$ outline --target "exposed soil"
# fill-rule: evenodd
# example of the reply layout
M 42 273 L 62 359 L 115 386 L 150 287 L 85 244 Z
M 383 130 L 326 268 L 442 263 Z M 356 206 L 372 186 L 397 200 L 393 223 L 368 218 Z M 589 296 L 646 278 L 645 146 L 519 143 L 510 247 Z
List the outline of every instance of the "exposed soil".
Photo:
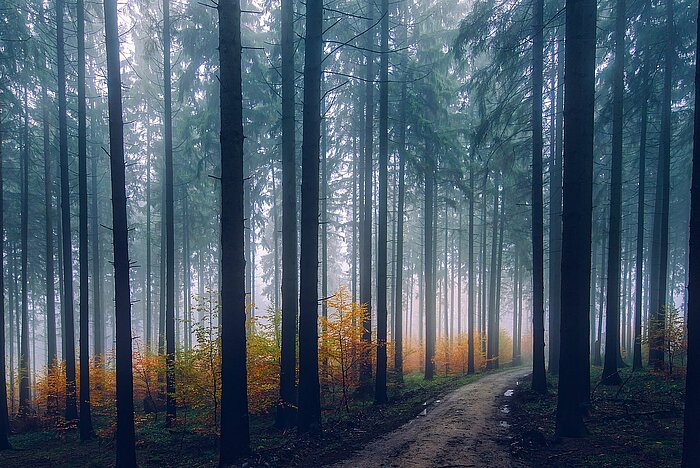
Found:
M 529 373 L 528 368 L 518 368 L 486 376 L 473 383 L 461 387 L 431 405 L 427 405 L 421 415 L 364 447 L 352 457 L 333 466 L 344 467 L 370 466 L 375 467 L 504 467 L 502 468 L 526 466 L 513 458 L 502 442 L 509 437 L 509 424 L 503 419 L 504 409 L 499 398 L 506 393 L 511 394 L 518 381 Z

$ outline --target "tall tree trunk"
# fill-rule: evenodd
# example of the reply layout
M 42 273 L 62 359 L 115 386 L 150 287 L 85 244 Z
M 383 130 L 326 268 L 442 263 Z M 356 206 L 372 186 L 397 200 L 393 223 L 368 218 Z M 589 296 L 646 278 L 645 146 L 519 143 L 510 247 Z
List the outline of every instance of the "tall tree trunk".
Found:
M 46 322 L 47 344 L 47 362 L 49 372 L 53 372 L 57 361 L 57 351 L 55 310 L 55 288 L 54 257 L 53 206 L 52 177 L 51 160 L 53 156 L 50 145 L 49 106 L 47 88 L 43 85 L 42 90 L 43 149 L 44 153 L 44 197 L 45 207 L 46 281 Z M 49 397 L 48 406 L 51 411 L 55 410 L 56 402 L 56 395 L 52 394 Z
M 593 127 L 595 84 L 596 14 L 596 2 L 592 0 L 567 1 L 566 10 L 565 108 L 564 136 L 563 221 L 562 239 L 561 330 L 561 354 L 556 421 L 556 433 L 561 437 L 581 436 L 587 433 L 583 421 L 583 407 L 587 403 L 590 390 L 589 349 L 588 345 L 591 254 L 593 154 Z
M 31 410 L 30 379 L 31 374 L 29 348 L 28 285 L 28 228 L 29 206 L 28 202 L 30 151 L 28 113 L 28 92 L 25 84 L 23 105 L 24 109 L 22 141 L 22 154 L 20 162 L 21 214 L 21 327 L 18 373 L 19 371 L 19 402 L 20 416 L 28 416 Z
M 497 170 L 494 177 L 494 195 L 492 221 L 492 235 L 491 250 L 488 309 L 487 363 L 486 368 L 489 370 L 494 369 L 498 369 L 498 347 L 497 343 L 498 329 L 497 318 L 498 312 L 496 308 L 497 259 L 498 233 L 499 201 L 500 182 Z
M 366 308 L 363 320 L 363 331 L 362 340 L 364 344 L 361 358 L 360 371 L 361 389 L 363 393 L 367 393 L 371 385 L 372 367 L 370 351 L 371 345 L 371 314 L 372 310 L 371 297 L 372 283 L 371 279 L 372 259 L 372 175 L 373 171 L 372 156 L 374 145 L 374 82 L 375 78 L 373 49 L 375 45 L 374 20 L 374 12 L 375 4 L 373 0 L 368 0 L 367 22 L 368 28 L 365 56 L 366 65 L 365 114 L 364 180 L 364 195 L 362 225 L 360 239 L 360 303 Z
M 66 363 L 66 399 L 65 416 L 67 420 L 74 420 L 78 418 L 76 395 L 74 319 L 71 231 L 70 196 L 69 179 L 66 86 L 64 27 L 64 0 L 56 0 L 58 84 L 59 118 L 59 139 L 61 199 L 62 256 L 64 285 L 64 295 L 61 309 L 64 317 L 64 354 L 63 358 Z
M 6 370 L 6 363 L 5 354 L 6 350 L 5 343 L 5 302 L 4 273 L 4 198 L 3 171 L 2 138 L 2 123 L 0 120 L 0 331 L 0 368 L 0 409 L 0 450 L 12 449 L 9 439 L 10 428 L 9 427 L 9 417 L 7 399 Z M 10 360 L 9 367 L 10 373 L 12 376 L 12 339 L 10 342 Z M 12 337 L 12 318 L 10 315 L 10 337 Z M 44 104 L 46 107 L 46 102 L 44 99 Z
M 163 36 L 164 112 L 165 183 L 165 220 L 166 242 L 166 283 L 165 336 L 166 354 L 166 426 L 171 427 L 176 417 L 175 380 L 175 297 L 174 226 L 174 190 L 172 126 L 171 79 L 170 54 L 171 47 L 170 30 L 169 0 L 163 0 Z
M 469 251 L 468 266 L 468 276 L 469 280 L 468 289 L 468 340 L 467 373 L 472 375 L 475 371 L 474 354 L 475 322 L 475 291 L 476 281 L 474 267 L 474 217 L 475 191 L 474 172 L 476 144 L 476 139 L 473 139 L 472 143 L 470 164 L 469 169 L 469 220 L 468 247 Z
M 556 83 L 552 98 L 555 103 L 555 115 L 553 120 L 555 128 L 554 141 L 554 151 L 552 155 L 552 172 L 550 178 L 550 197 L 549 262 L 549 372 L 554 375 L 558 375 L 559 369 L 560 351 L 561 293 L 561 246 L 562 226 L 561 222 L 562 210 L 562 158 L 563 148 L 562 144 L 563 134 L 563 97 L 564 47 L 560 43 L 557 47 L 557 55 L 556 76 L 552 78 Z M 554 37 L 559 39 L 559 33 Z
M 604 365 L 602 377 L 602 383 L 609 385 L 619 385 L 621 380 L 617 370 L 618 358 L 620 351 L 620 289 L 621 261 L 622 175 L 623 127 L 624 60 L 626 23 L 625 0 L 616 0 L 615 40 L 615 52 L 613 80 L 613 109 L 612 158 L 609 238 L 607 279 L 606 336 Z
M 646 65 L 647 49 L 645 49 L 643 72 L 643 92 L 641 112 L 638 181 L 637 216 L 636 258 L 635 273 L 635 300 L 634 333 L 633 370 L 642 370 L 642 311 L 644 300 L 643 294 L 644 274 L 644 245 L 645 211 L 646 173 L 646 151 L 647 141 L 649 96 L 648 89 L 648 70 Z M 645 12 L 648 4 L 645 3 L 644 10 Z
M 387 321 L 388 309 L 387 304 L 388 256 L 387 252 L 388 242 L 388 87 L 389 19 L 388 0 L 381 0 L 381 47 L 380 70 L 379 137 L 379 200 L 377 270 L 377 354 L 375 388 L 375 403 L 384 403 L 388 401 L 387 388 Z
M 146 157 L 147 161 L 146 188 L 146 291 L 145 336 L 145 348 L 148 353 L 152 352 L 153 348 L 152 335 L 153 328 L 152 321 L 152 260 L 151 207 L 151 169 L 152 165 L 151 158 L 151 135 L 150 114 L 147 106 L 146 115 L 148 119 L 146 131 Z
M 425 311 L 425 340 L 426 344 L 425 355 L 425 369 L 424 376 L 426 380 L 432 379 L 435 371 L 434 363 L 436 339 L 436 316 L 435 303 L 436 299 L 434 275 L 433 249 L 434 239 L 433 241 L 434 205 L 433 201 L 434 195 L 434 168 L 431 161 L 426 161 L 425 168 L 425 202 L 424 213 L 425 217 L 424 224 L 424 245 Z M 426 157 L 431 158 L 431 145 L 426 143 Z
M 406 156 L 406 128 L 407 98 L 407 85 L 404 81 L 401 88 L 401 100 L 399 107 L 398 150 L 399 164 L 398 185 L 397 228 L 396 250 L 395 307 L 395 333 L 394 340 L 395 344 L 394 367 L 397 372 L 397 376 L 401 381 L 403 377 L 403 343 L 404 337 L 403 332 L 404 322 L 403 299 L 404 240 L 405 182 Z M 409 309 L 407 313 L 411 314 L 413 310 Z M 410 331 L 406 334 L 410 336 Z
M 99 197 L 98 180 L 98 155 L 94 153 L 91 159 L 91 170 L 92 174 L 91 179 L 92 203 L 91 215 L 92 219 L 91 230 L 91 236 L 93 264 L 93 300 L 94 322 L 93 326 L 94 348 L 94 353 L 98 364 L 102 363 L 104 359 L 105 348 L 104 343 L 104 311 L 102 297 L 102 286 L 101 249 L 99 233 L 100 219 L 98 204 Z M 96 126 L 95 121 L 91 119 L 91 130 Z
M 89 275 L 88 254 L 88 201 L 87 178 L 87 125 L 86 90 L 85 77 L 86 73 L 85 40 L 85 9 L 84 0 L 77 0 L 77 31 L 78 53 L 78 139 L 79 215 L 79 307 L 80 337 L 79 341 L 80 365 L 80 437 L 83 441 L 91 439 L 95 434 L 92 426 L 90 400 L 89 319 L 89 292 L 88 279 Z
M 110 163 L 113 221 L 114 275 L 115 295 L 116 347 L 116 400 L 117 418 L 116 441 L 116 466 L 136 466 L 134 422 L 133 387 L 131 320 L 131 303 L 129 277 L 128 227 L 125 170 L 123 117 L 122 107 L 119 38 L 116 0 L 105 0 L 104 5 L 107 63 L 107 75 L 110 143 Z
M 165 355 L 166 315 L 166 279 L 167 275 L 166 260 L 167 252 L 165 212 L 165 184 L 164 177 L 161 177 L 161 208 L 160 237 L 161 241 L 160 250 L 160 263 L 159 268 L 160 272 L 159 291 L 159 321 L 158 344 L 158 353 L 161 357 Z M 163 164 L 163 174 L 165 167 Z M 159 379 L 162 377 L 159 373 Z
M 649 364 L 657 369 L 663 367 L 664 357 L 662 338 L 665 327 L 665 308 L 667 299 L 669 214 L 671 139 L 671 98 L 674 51 L 673 0 L 666 0 L 666 10 L 664 66 L 664 75 L 663 90 L 661 102 L 661 126 L 659 138 L 659 153 L 657 173 L 657 182 L 653 236 L 651 305 L 651 327 Z
M 696 102 L 694 112 L 694 128 L 690 222 L 689 253 L 689 270 L 687 324 L 687 363 L 682 466 L 690 468 L 697 463 L 697 449 L 700 445 L 700 402 L 697 398 L 697 393 L 700 389 L 700 272 L 700 205 L 700 110 Z M 696 94 L 700 84 L 700 64 L 696 63 L 695 80 Z M 700 12 L 698 17 L 696 38 L 700 38 Z M 700 41 L 696 46 L 696 56 L 700 56 Z
M 241 455 L 248 452 L 250 443 L 248 409 L 246 351 L 246 313 L 244 239 L 244 151 L 242 83 L 241 68 L 241 16 L 240 0 L 222 0 L 218 2 L 220 67 L 220 93 L 221 129 L 227 129 L 220 134 L 221 150 L 221 336 L 221 435 L 219 459 L 219 466 L 229 466 Z
M 322 56 L 323 40 L 323 0 L 306 0 L 306 26 L 304 80 L 301 209 L 300 296 L 299 338 L 299 398 L 298 429 L 299 433 L 320 434 L 321 428 L 319 370 L 318 365 L 318 282 L 319 184 L 320 146 L 320 118 L 319 105 L 321 101 Z
M 533 73 L 532 77 L 533 83 L 532 121 L 533 133 L 532 146 L 533 150 L 532 161 L 532 223 L 533 273 L 533 366 L 532 389 L 539 393 L 545 393 L 547 389 L 545 365 L 544 308 L 544 280 L 543 239 L 544 235 L 543 206 L 543 170 L 542 163 L 543 141 L 542 119 L 543 69 L 543 16 L 544 0 L 535 0 L 533 8 L 533 48 L 532 65 Z
M 282 331 L 280 375 L 280 399 L 277 410 L 277 425 L 282 428 L 292 426 L 295 419 L 297 398 L 296 389 L 296 341 L 298 306 L 297 239 L 297 205 L 296 182 L 295 125 L 294 14 L 294 0 L 282 0 L 281 37 L 282 61 L 282 208 L 282 283 L 281 290 L 282 312 Z

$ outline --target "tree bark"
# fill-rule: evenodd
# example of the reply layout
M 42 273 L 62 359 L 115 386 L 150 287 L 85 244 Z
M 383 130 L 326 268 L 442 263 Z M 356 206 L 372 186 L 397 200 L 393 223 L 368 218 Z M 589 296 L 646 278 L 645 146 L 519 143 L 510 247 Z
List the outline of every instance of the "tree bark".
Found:
M 688 302 L 687 317 L 687 345 L 686 392 L 685 400 L 682 466 L 690 468 L 697 463 L 697 448 L 700 444 L 700 402 L 697 398 L 697 393 L 700 389 L 700 252 L 700 109 L 696 103 L 694 111 L 694 131 L 690 219 Z M 700 64 L 696 63 L 695 80 L 696 94 L 700 83 Z M 700 39 L 700 13 L 698 13 L 697 36 Z M 696 57 L 700 52 L 700 41 L 696 46 Z
M 561 222 L 562 210 L 562 167 L 563 113 L 564 47 L 560 43 L 557 47 L 557 55 L 556 77 L 552 76 L 556 82 L 556 91 L 552 93 L 555 103 L 554 120 L 555 124 L 554 145 L 554 151 L 552 155 L 552 173 L 550 177 L 550 198 L 549 262 L 549 372 L 556 376 L 559 371 L 560 349 L 561 297 L 561 258 L 562 226 Z M 559 39 L 559 33 L 554 37 Z
M 229 466 L 240 456 L 248 452 L 250 443 L 248 409 L 246 351 L 246 313 L 244 239 L 244 148 L 241 58 L 241 16 L 240 0 L 222 0 L 218 2 L 219 32 L 221 132 L 221 295 L 221 389 L 221 435 L 219 459 L 219 466 Z
M 371 385 L 372 367 L 370 351 L 371 343 L 371 314 L 372 310 L 371 297 L 372 284 L 371 280 L 372 258 L 372 174 L 373 170 L 372 155 L 374 144 L 374 82 L 375 78 L 374 65 L 374 56 L 371 51 L 375 48 L 374 17 L 374 0 L 368 0 L 367 24 L 368 29 L 365 55 L 366 65 L 365 117 L 364 176 L 364 195 L 362 223 L 360 239 L 360 303 L 366 308 L 363 323 L 363 331 L 362 340 L 364 344 L 360 365 L 360 391 L 367 394 Z
M 114 266 L 116 337 L 116 400 L 117 418 L 116 441 L 116 466 L 136 466 L 134 421 L 131 320 L 131 303 L 129 277 L 128 227 L 125 170 L 120 63 L 119 38 L 116 0 L 105 0 L 104 5 L 107 63 L 107 74 L 109 121 L 111 190 L 112 194 Z
M 90 400 L 89 319 L 89 292 L 88 279 L 89 275 L 88 254 L 88 204 L 87 181 L 87 118 L 85 77 L 86 73 L 85 40 L 85 9 L 84 0 L 77 0 L 78 83 L 78 146 L 79 208 L 79 310 L 80 332 L 79 346 L 80 358 L 80 437 L 83 441 L 91 439 L 95 434 L 92 426 Z
M 559 437 L 583 436 L 586 432 L 583 422 L 583 407 L 587 402 L 590 389 L 588 332 L 589 324 L 592 213 L 593 126 L 595 82 L 596 4 L 595 0 L 566 1 L 566 31 L 564 152 L 561 308 L 561 354 L 556 421 L 556 432 Z
M 435 292 L 433 251 L 434 195 L 434 168 L 430 160 L 425 163 L 424 174 L 425 179 L 424 236 L 424 259 L 425 297 L 424 301 L 425 307 L 425 341 L 426 345 L 425 352 L 425 367 L 424 378 L 429 381 L 433 378 L 435 370 L 434 362 L 436 339 L 436 313 L 435 306 L 436 296 Z M 426 154 L 431 155 L 430 145 L 426 143 Z
M 0 119 L 0 329 L 3 331 L 0 335 L 0 368 L 3 372 L 0 372 L 0 450 L 12 449 L 9 439 L 10 428 L 9 427 L 9 417 L 7 399 L 6 370 L 5 345 L 5 302 L 4 273 L 4 196 L 3 173 L 2 134 L 2 123 Z M 12 318 L 10 315 L 10 338 L 12 335 Z M 12 353 L 9 367 L 12 375 Z M 10 340 L 10 353 L 12 352 L 12 343 Z
M 164 74 L 164 121 L 165 175 L 165 215 L 166 247 L 166 298 L 165 319 L 166 371 L 166 426 L 170 428 L 176 417 L 175 380 L 175 284 L 174 277 L 175 273 L 174 254 L 174 191 L 172 125 L 171 81 L 170 52 L 171 48 L 170 29 L 169 0 L 163 0 L 163 54 L 164 62 L 163 66 Z
M 299 399 L 298 430 L 300 434 L 309 433 L 316 435 L 321 434 L 320 393 L 318 359 L 318 264 L 319 220 L 319 178 L 321 125 L 319 107 L 321 100 L 321 92 L 323 33 L 323 0 L 306 0 L 306 25 L 304 79 L 301 210 L 300 292 L 299 343 Z
M 282 61 L 282 160 L 282 277 L 281 296 L 282 306 L 280 384 L 280 399 L 277 409 L 277 416 L 276 420 L 278 427 L 289 427 L 295 423 L 297 397 L 296 390 L 296 342 L 298 307 L 297 238 L 297 204 L 296 181 L 295 129 L 294 44 L 294 0 L 282 0 L 281 37 Z
M 545 393 L 547 389 L 545 365 L 544 308 L 544 270 L 543 239 L 544 235 L 543 206 L 543 168 L 542 163 L 543 141 L 542 118 L 543 70 L 543 12 L 544 4 L 543 0 L 535 0 L 533 15 L 533 56 L 532 62 L 533 78 L 532 124 L 533 128 L 532 183 L 532 232 L 533 268 L 533 366 L 532 389 L 539 393 Z
M 61 309 L 64 317 L 64 354 L 63 358 L 66 363 L 66 404 L 65 415 L 67 420 L 73 420 L 78 419 L 76 396 L 74 318 L 71 231 L 70 196 L 69 179 L 67 114 L 64 27 L 64 0 L 56 0 L 58 84 L 59 118 L 59 139 L 61 199 L 62 258 L 64 283 L 64 295 Z

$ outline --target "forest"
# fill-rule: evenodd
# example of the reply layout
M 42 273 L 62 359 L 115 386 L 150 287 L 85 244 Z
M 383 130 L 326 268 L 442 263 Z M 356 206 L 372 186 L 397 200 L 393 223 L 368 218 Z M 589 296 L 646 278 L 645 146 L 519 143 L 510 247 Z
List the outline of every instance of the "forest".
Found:
M 698 2 L 691 0 L 106 0 L 2 0 L 0 12 L 0 466 L 229 466 L 444 467 L 601 466 L 700 467 L 700 114 L 694 100 L 700 82 Z

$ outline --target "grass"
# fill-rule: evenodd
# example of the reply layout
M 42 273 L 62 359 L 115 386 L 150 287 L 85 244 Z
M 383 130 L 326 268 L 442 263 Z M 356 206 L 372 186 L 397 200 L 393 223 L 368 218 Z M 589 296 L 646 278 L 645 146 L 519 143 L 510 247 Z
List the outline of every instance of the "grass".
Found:
M 327 404 L 324 411 L 324 433 L 322 439 L 298 438 L 294 431 L 280 431 L 274 428 L 274 414 L 253 415 L 250 420 L 252 455 L 245 461 L 250 466 L 316 466 L 335 462 L 347 457 L 378 436 L 399 427 L 416 416 L 424 409 L 424 405 L 461 386 L 479 379 L 486 374 L 445 376 L 440 374 L 430 381 L 425 381 L 421 374 L 413 373 L 405 376 L 402 384 L 392 380 L 389 390 L 390 402 L 384 405 L 374 405 L 371 399 L 353 399 L 349 413 Z M 113 439 L 101 438 L 82 443 L 76 429 L 61 430 L 45 429 L 11 436 L 13 450 L 0 453 L 0 467 L 101 467 L 114 465 L 115 453 Z M 173 429 L 163 428 L 164 417 L 156 421 L 150 420 L 141 426 L 137 433 L 137 456 L 140 466 L 202 467 L 217 465 L 217 447 L 215 438 L 194 431 L 191 425 L 183 421 Z M 103 427 L 109 422 L 97 419 L 96 428 Z
M 511 446 L 512 453 L 529 464 L 547 466 L 653 467 L 658 468 L 679 466 L 682 446 L 684 377 L 658 374 L 646 370 L 634 373 L 629 369 L 620 370 L 623 386 L 597 386 L 603 370 L 594 366 L 591 371 L 592 392 L 592 412 L 585 422 L 590 435 L 581 439 L 556 439 L 554 435 L 554 418 L 556 411 L 556 378 L 549 376 L 549 390 L 547 396 L 542 397 L 532 392 L 527 383 L 516 390 L 514 397 L 508 402 L 511 406 L 510 421 L 516 436 Z

